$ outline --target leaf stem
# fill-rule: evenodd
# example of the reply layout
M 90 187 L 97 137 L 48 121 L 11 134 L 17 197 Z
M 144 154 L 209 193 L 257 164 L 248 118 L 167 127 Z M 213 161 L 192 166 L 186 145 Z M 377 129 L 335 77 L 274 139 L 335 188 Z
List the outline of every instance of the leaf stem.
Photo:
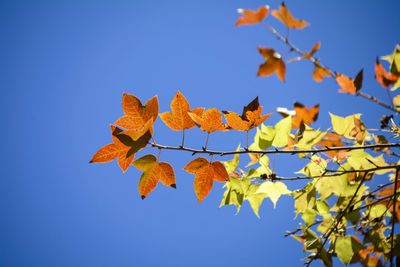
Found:
M 207 151 L 207 147 L 210 133 L 208 131 L 207 136 L 205 146 L 203 151 Z
M 183 129 L 182 134 L 182 145 L 180 146 L 184 147 L 185 133 L 185 129 Z

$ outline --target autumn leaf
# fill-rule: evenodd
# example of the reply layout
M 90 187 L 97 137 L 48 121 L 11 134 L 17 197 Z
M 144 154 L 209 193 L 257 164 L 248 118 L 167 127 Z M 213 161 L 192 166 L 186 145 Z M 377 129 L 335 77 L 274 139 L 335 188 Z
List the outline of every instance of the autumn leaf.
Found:
M 123 131 L 112 124 L 111 126 L 112 138 L 113 142 L 112 144 L 108 144 L 103 147 L 98 151 L 95 154 L 89 163 L 104 163 L 109 162 L 113 160 L 118 157 L 118 164 L 124 173 L 128 169 L 134 158 L 134 152 L 127 157 L 128 152 L 132 149 L 130 148 L 132 147 L 124 145 L 116 136 Z
M 302 29 L 310 24 L 309 23 L 303 20 L 293 18 L 290 12 L 283 2 L 282 3 L 279 8 L 279 10 L 280 11 L 276 10 L 271 11 L 271 15 L 275 17 L 287 26 L 288 28 L 301 29 Z
M 229 181 L 229 176 L 225 168 L 221 162 L 217 161 L 211 163 L 206 159 L 202 157 L 193 160 L 186 165 L 183 169 L 188 172 L 195 175 L 194 186 L 196 195 L 198 199 L 199 203 L 209 194 L 212 188 L 214 180 L 221 182 Z
M 241 17 L 236 21 L 235 26 L 244 25 L 252 25 L 256 24 L 260 22 L 268 15 L 269 11 L 269 5 L 265 6 L 259 7 L 257 11 L 249 10 L 238 9 L 238 13 L 242 14 L 243 16 Z
M 393 73 L 387 73 L 379 61 L 378 57 L 376 60 L 375 69 L 375 76 L 376 80 L 380 83 L 382 87 L 386 88 L 392 86 L 400 77 L 400 73 L 395 74 Z
M 235 129 L 239 131 L 249 131 L 249 130 L 259 126 L 262 123 L 270 116 L 273 114 L 271 113 L 261 116 L 262 111 L 263 107 L 259 105 L 258 97 L 257 97 L 246 106 L 244 106 L 243 111 L 241 116 L 233 112 L 229 111 L 223 111 L 226 120 L 231 128 Z
M 143 106 L 140 100 L 136 97 L 130 94 L 124 93 L 123 96 L 122 105 L 125 116 L 118 119 L 115 124 L 123 128 L 128 129 L 137 129 L 141 128 L 152 118 L 153 123 L 157 120 L 158 114 L 159 109 L 157 95 L 152 98 Z
M 344 137 L 335 133 L 327 133 L 323 138 L 323 139 L 318 142 L 317 145 L 323 147 L 321 148 L 341 147 L 343 146 L 342 139 Z M 346 158 L 347 154 L 347 150 L 332 150 L 326 152 L 328 155 L 334 159 L 339 161 L 339 163 L 343 162 Z
M 208 133 L 214 132 L 217 131 L 226 131 L 227 127 L 222 123 L 222 116 L 220 111 L 216 108 L 213 108 L 206 110 L 203 114 L 199 115 L 192 112 L 188 112 L 188 114 L 197 126 L 202 130 Z
M 313 79 L 317 82 L 322 82 L 323 78 L 331 76 L 331 73 L 326 69 L 316 64 L 314 64 L 314 70 L 312 76 Z
M 338 92 L 341 92 L 355 95 L 362 87 L 363 75 L 363 69 L 361 69 L 361 71 L 356 75 L 355 79 L 352 79 L 345 75 L 341 74 L 337 74 L 336 77 L 336 81 L 341 87 Z
M 263 64 L 260 65 L 258 71 L 257 76 L 269 76 L 275 72 L 280 80 L 285 81 L 286 66 L 280 54 L 273 49 L 261 47 L 257 47 L 260 53 L 266 60 Z
M 311 51 L 308 52 L 304 54 L 302 58 L 305 59 L 309 59 L 313 56 L 316 51 L 320 49 L 321 43 L 319 42 L 315 44 L 311 50 Z
M 139 192 L 143 200 L 150 192 L 154 190 L 160 180 L 164 185 L 176 188 L 176 184 L 174 171 L 172 167 L 169 163 L 163 162 L 158 162 L 157 158 L 153 154 L 148 154 L 134 161 L 133 164 L 134 166 L 143 172 L 139 182 Z
M 299 102 L 295 102 L 294 105 L 294 109 L 296 113 L 295 115 L 292 119 L 292 129 L 295 129 L 299 127 L 302 122 L 308 125 L 314 122 L 318 119 L 319 111 L 319 104 L 313 106 L 309 109 L 305 106 Z
M 204 108 L 196 108 L 190 111 L 190 106 L 186 98 L 178 90 L 172 101 L 170 106 L 172 112 L 165 112 L 160 114 L 160 117 L 167 126 L 173 130 L 178 131 L 186 129 L 191 129 L 196 125 L 188 114 L 189 111 L 201 117 L 204 111 Z
M 354 129 L 353 127 L 349 134 L 351 138 L 352 137 L 355 138 L 356 142 L 360 144 L 362 144 L 367 134 L 366 128 L 364 123 L 359 119 L 358 118 L 354 118 Z

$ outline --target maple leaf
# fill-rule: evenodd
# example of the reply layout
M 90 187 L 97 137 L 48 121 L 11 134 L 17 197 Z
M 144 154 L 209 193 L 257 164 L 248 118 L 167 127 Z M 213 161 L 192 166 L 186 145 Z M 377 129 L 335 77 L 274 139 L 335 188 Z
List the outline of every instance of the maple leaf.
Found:
M 362 144 L 364 140 L 367 133 L 365 125 L 360 119 L 356 118 L 354 118 L 354 129 L 353 127 L 349 134 L 351 136 L 349 137 L 354 137 L 357 143 Z
M 313 79 L 317 82 L 322 82 L 323 78 L 331 76 L 331 73 L 326 69 L 316 64 L 314 64 L 314 70 L 312 76 Z
M 176 184 L 174 171 L 172 167 L 169 163 L 163 162 L 158 162 L 157 158 L 153 154 L 148 154 L 134 161 L 133 164 L 139 170 L 144 171 L 139 181 L 139 192 L 143 200 L 152 190 L 154 190 L 160 180 L 164 185 L 171 187 L 176 188 Z
M 225 182 L 230 180 L 227 172 L 225 168 L 221 162 L 217 161 L 210 163 L 206 158 L 200 157 L 193 160 L 186 165 L 183 169 L 191 174 L 195 174 L 194 185 L 195 192 L 199 203 L 209 194 L 212 188 L 214 180 L 221 182 Z
M 290 12 L 283 2 L 282 3 L 279 8 L 279 10 L 280 11 L 276 10 L 271 11 L 271 15 L 275 17 L 287 26 L 288 28 L 301 29 L 302 29 L 310 24 L 309 23 L 303 20 L 293 18 Z
M 139 129 L 143 127 L 151 118 L 154 124 L 158 116 L 159 107 L 158 100 L 157 96 L 155 96 L 148 101 L 147 101 L 145 105 L 143 106 L 140 100 L 136 97 L 130 94 L 124 93 L 123 96 L 122 105 L 125 116 L 118 119 L 115 124 L 123 128 L 128 129 Z
M 322 140 L 319 141 L 316 145 L 320 146 L 324 148 L 337 147 L 342 147 L 343 145 L 342 140 L 343 136 L 335 133 L 329 133 L 324 136 Z M 343 162 L 346 159 L 347 155 L 347 150 L 333 150 L 325 152 L 329 155 L 329 156 L 339 161 L 339 163 Z
M 375 76 L 376 80 L 380 83 L 382 87 L 386 88 L 393 85 L 400 77 L 400 74 L 388 73 L 386 71 L 383 67 L 379 61 L 378 57 L 376 60 L 375 69 Z
M 113 125 L 111 125 L 112 138 L 113 142 L 112 144 L 108 144 L 103 147 L 97 151 L 89 163 L 104 163 L 109 162 L 113 160 L 118 157 L 118 164 L 124 173 L 128 169 L 134 158 L 134 154 L 127 155 L 132 148 L 123 144 L 116 136 L 123 131 L 117 127 Z
M 263 107 L 259 105 L 258 97 L 257 97 L 246 106 L 244 106 L 243 111 L 241 116 L 233 112 L 229 111 L 223 111 L 226 120 L 229 126 L 234 129 L 240 131 L 249 131 L 249 130 L 259 126 L 262 123 L 269 117 L 273 114 L 271 113 L 261 116 L 262 111 Z
M 192 112 L 188 112 L 188 114 L 197 126 L 202 130 L 208 133 L 214 132 L 217 131 L 226 131 L 227 127 L 222 123 L 222 116 L 220 111 L 216 108 L 212 108 L 205 111 L 205 112 L 200 115 L 197 114 Z
M 341 87 L 338 92 L 341 92 L 350 94 L 354 95 L 355 94 L 360 90 L 362 86 L 363 76 L 363 69 L 361 69 L 359 73 L 356 75 L 355 79 L 352 79 L 345 75 L 341 74 L 337 74 L 336 77 L 336 81 Z
M 286 108 L 278 108 L 276 109 L 278 113 L 279 113 L 284 117 L 292 116 L 292 129 L 296 129 L 297 128 L 303 123 L 308 125 L 314 122 L 318 119 L 319 111 L 319 104 L 313 106 L 309 109 L 305 106 L 299 102 L 295 102 L 294 105 L 294 110 L 289 110 Z
M 278 78 L 284 81 L 285 79 L 286 67 L 284 62 L 282 59 L 281 55 L 273 49 L 261 47 L 257 47 L 260 53 L 266 60 L 263 64 L 260 65 L 258 71 L 257 76 L 268 76 L 276 72 Z
M 242 14 L 243 16 L 238 19 L 235 24 L 235 26 L 244 25 L 252 25 L 256 24 L 260 22 L 268 15 L 269 11 L 269 7 L 267 4 L 266 6 L 259 7 L 257 11 L 249 10 L 238 9 L 238 13 Z
M 319 111 L 319 104 L 313 106 L 309 109 L 307 109 L 307 107 L 302 104 L 298 102 L 294 102 L 294 109 L 296 113 L 296 114 L 292 119 L 292 129 L 295 129 L 299 127 L 302 122 L 307 125 L 314 122 L 318 119 Z
M 170 106 L 172 112 L 165 112 L 160 114 L 160 117 L 167 126 L 173 130 L 178 131 L 186 129 L 191 129 L 196 125 L 188 114 L 189 111 L 201 117 L 204 111 L 204 108 L 196 108 L 190 111 L 190 106 L 186 98 L 178 90 L 172 101 Z

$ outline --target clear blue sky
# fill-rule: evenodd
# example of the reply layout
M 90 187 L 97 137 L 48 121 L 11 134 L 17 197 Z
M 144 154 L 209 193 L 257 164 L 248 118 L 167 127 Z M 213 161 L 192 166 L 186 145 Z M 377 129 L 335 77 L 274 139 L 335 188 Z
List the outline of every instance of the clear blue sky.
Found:
M 314 127 L 328 128 L 330 123 L 328 112 L 343 116 L 361 112 L 368 127 L 378 127 L 379 118 L 387 111 L 360 98 L 337 93 L 338 86 L 332 79 L 317 84 L 311 79 L 312 67 L 309 63 L 297 62 L 287 65 L 287 82 L 283 83 L 274 75 L 266 78 L 256 78 L 257 67 L 263 61 L 256 46 L 276 47 L 282 54 L 287 50 L 262 26 L 233 27 L 238 17 L 237 8 L 256 8 L 267 3 L 274 9 L 280 5 L 278 1 L 104 1 L 0 1 L 0 73 L 2 132 L 0 195 L 0 266 L 294 266 L 302 266 L 302 245 L 295 240 L 283 237 L 285 230 L 294 229 L 301 220 L 294 218 L 293 201 L 288 197 L 279 199 L 276 210 L 267 199 L 260 210 L 261 220 L 254 216 L 247 202 L 236 217 L 234 207 L 218 208 L 224 191 L 221 183 L 216 183 L 209 196 L 199 205 L 193 189 L 193 176 L 180 169 L 192 158 L 190 154 L 175 152 L 163 152 L 160 159 L 173 163 L 177 178 L 177 190 L 160 185 L 142 202 L 137 189 L 140 173 L 133 166 L 123 175 L 115 161 L 108 164 L 87 164 L 98 149 L 111 141 L 109 125 L 122 115 L 121 101 L 123 92 L 131 93 L 146 101 L 155 95 L 159 96 L 160 112 L 169 111 L 169 104 L 178 89 L 188 98 L 192 107 L 213 107 L 240 112 L 243 106 L 258 95 L 266 113 L 272 112 L 277 106 L 292 107 L 294 100 L 308 105 L 321 104 L 320 118 Z M 364 66 L 364 91 L 387 101 L 386 93 L 374 80 L 374 65 L 376 56 L 391 54 L 398 40 L 400 1 L 286 1 L 294 16 L 310 21 L 311 27 L 290 34 L 291 40 L 302 49 L 308 50 L 318 41 L 323 42 L 318 55 L 325 64 L 340 72 L 353 76 Z M 231 150 L 244 141 L 244 135 L 232 132 L 212 134 L 209 148 Z M 158 119 L 155 126 L 155 139 L 162 144 L 177 145 L 181 136 L 170 130 Z M 301 168 L 304 162 L 294 163 L 278 157 L 277 169 L 278 175 L 290 175 Z M 188 132 L 186 143 L 193 147 L 200 147 L 206 136 L 196 129 Z M 268 17 L 267 22 L 283 32 L 284 27 L 274 18 Z M 280 114 L 273 114 L 267 122 L 274 125 L 280 118 Z M 288 184 L 290 190 L 298 188 L 301 184 Z M 242 156 L 241 163 L 246 165 L 249 158 Z

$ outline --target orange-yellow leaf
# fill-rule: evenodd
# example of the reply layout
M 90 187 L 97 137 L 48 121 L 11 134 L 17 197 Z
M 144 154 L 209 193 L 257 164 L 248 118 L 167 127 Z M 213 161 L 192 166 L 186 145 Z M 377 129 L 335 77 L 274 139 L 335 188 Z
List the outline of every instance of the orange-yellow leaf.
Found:
M 253 128 L 257 127 L 267 119 L 272 113 L 261 116 L 262 111 L 263 107 L 259 105 L 258 98 L 257 96 L 256 98 L 243 108 L 243 111 L 241 116 L 233 112 L 229 111 L 223 111 L 225 118 L 228 123 L 229 127 L 230 127 L 239 131 L 248 131 Z
M 202 157 L 199 157 L 189 162 L 183 169 L 188 172 L 192 174 L 194 174 L 197 170 L 206 165 L 209 164 L 209 161 L 206 159 Z
M 304 54 L 302 58 L 304 59 L 308 59 L 312 57 L 316 51 L 320 49 L 321 43 L 319 42 L 313 46 L 312 50 Z
M 258 49 L 260 53 L 266 60 L 263 64 L 260 65 L 258 71 L 257 76 L 268 76 L 276 72 L 278 78 L 284 81 L 285 79 L 286 68 L 285 64 L 282 59 L 280 54 L 274 50 L 269 48 L 258 47 Z
M 95 154 L 89 163 L 104 163 L 109 162 L 113 160 L 118 157 L 118 163 L 124 173 L 128 169 L 134 158 L 134 153 L 132 153 L 127 157 L 128 153 L 131 149 L 131 147 L 125 145 L 115 136 L 122 132 L 122 130 L 112 125 L 111 126 L 112 137 L 114 144 L 108 144 L 103 147 L 98 151 Z
M 361 70 L 354 79 L 352 79 L 342 74 L 337 74 L 336 77 L 336 81 L 341 87 L 338 92 L 341 92 L 355 95 L 362 87 L 363 73 L 363 69 L 361 69 Z
M 143 128 L 143 127 L 151 118 L 154 124 L 158 116 L 158 111 L 159 109 L 157 95 L 151 99 L 143 106 L 140 100 L 136 97 L 130 94 L 124 93 L 123 96 L 122 104 L 125 115 L 117 120 L 115 124 L 128 130 L 133 129 Z
M 212 188 L 213 184 L 214 169 L 212 168 L 210 164 L 208 164 L 203 167 L 197 170 L 195 174 L 194 185 L 195 192 L 199 203 L 209 194 Z
M 375 69 L 375 76 L 376 80 L 380 83 L 382 87 L 386 88 L 394 84 L 400 77 L 400 75 L 398 74 L 391 73 L 387 73 L 379 61 L 378 57 L 376 60 Z
M 201 129 L 204 131 L 209 133 L 217 131 L 225 131 L 227 130 L 226 126 L 222 123 L 222 116 L 220 111 L 216 108 L 212 108 L 207 110 L 201 115 L 196 114 L 192 112 L 188 112 L 188 113 L 191 118 L 196 124 Z
M 303 29 L 305 27 L 309 25 L 309 23 L 303 20 L 293 18 L 290 12 L 283 2 L 279 7 L 279 11 L 275 10 L 271 11 L 271 15 L 277 18 L 289 28 L 299 29 Z
M 220 182 L 224 182 L 229 181 L 229 176 L 224 166 L 219 161 L 211 163 L 206 159 L 201 157 L 196 159 L 195 159 L 188 163 L 183 169 L 190 173 L 195 174 L 194 187 L 196 195 L 198 199 L 199 203 L 208 195 L 212 188 L 213 184 L 213 179 Z
M 319 104 L 318 104 L 314 106 L 309 109 L 305 106 L 299 102 L 295 102 L 294 105 L 294 111 L 296 112 L 295 116 L 292 117 L 292 129 L 295 129 L 299 127 L 302 122 L 308 125 L 309 124 L 314 122 L 318 119 L 319 111 Z
M 219 182 L 224 182 L 229 181 L 229 176 L 226 170 L 226 169 L 222 163 L 218 161 L 216 161 L 211 164 L 214 169 L 214 179 Z
M 164 185 L 176 188 L 175 174 L 171 165 L 165 162 L 158 162 L 157 158 L 154 155 L 148 154 L 134 161 L 133 164 L 134 166 L 143 172 L 139 182 L 139 192 L 143 200 L 157 185 L 160 180 Z
M 178 90 L 172 101 L 170 106 L 172 112 L 165 112 L 160 114 L 160 117 L 167 126 L 176 131 L 194 128 L 195 124 L 188 114 L 190 112 L 194 113 L 200 116 L 204 113 L 204 108 L 197 108 L 190 111 L 190 106 L 186 98 Z
M 335 133 L 329 133 L 325 135 L 321 141 L 317 143 L 317 145 L 323 147 L 321 148 L 341 147 L 343 146 L 342 139 L 344 137 Z M 340 163 L 344 161 L 346 158 L 348 153 L 347 150 L 332 150 L 326 152 L 330 157 L 335 159 L 339 161 Z
M 238 19 L 235 24 L 235 26 L 244 25 L 252 25 L 256 24 L 260 22 L 268 15 L 269 11 L 269 6 L 263 6 L 257 9 L 257 11 L 249 10 L 238 9 L 238 13 L 242 14 L 243 16 Z
M 312 75 L 313 79 L 317 82 L 322 82 L 323 78 L 331 76 L 330 72 L 326 69 L 316 64 L 314 64 L 314 70 Z

